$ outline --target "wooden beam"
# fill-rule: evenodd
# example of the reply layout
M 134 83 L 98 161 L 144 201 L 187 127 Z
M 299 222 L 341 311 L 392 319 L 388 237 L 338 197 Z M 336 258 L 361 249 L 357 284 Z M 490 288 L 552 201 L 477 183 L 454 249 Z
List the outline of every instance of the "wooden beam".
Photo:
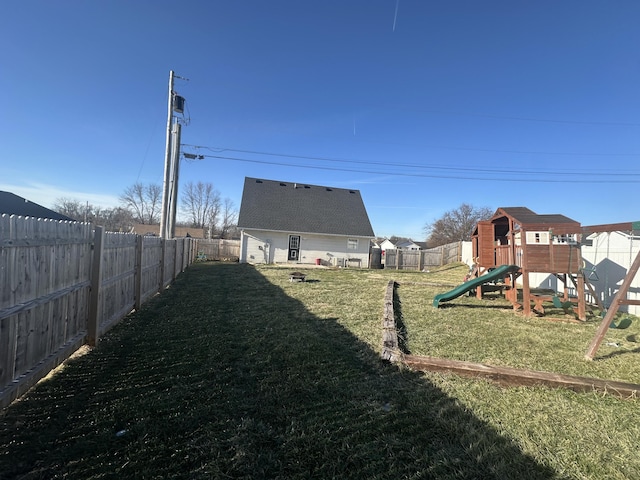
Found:
M 640 385 L 622 382 L 585 377 L 565 375 L 549 372 L 493 366 L 478 363 L 412 355 L 405 355 L 402 362 L 416 371 L 431 371 L 452 373 L 473 378 L 481 377 L 506 386 L 544 386 L 556 388 L 564 388 L 579 392 L 590 392 L 594 391 L 605 392 L 623 398 L 636 398 L 640 392 Z
M 396 284 L 394 280 L 390 280 L 386 288 L 384 299 L 384 306 L 382 322 L 383 335 L 382 336 L 382 345 L 381 358 L 394 362 L 399 361 L 399 348 L 397 330 L 393 301 Z
M 626 300 L 621 300 L 619 303 L 622 305 L 640 305 L 640 300 L 624 299 Z
M 627 301 L 626 296 L 631 284 L 635 277 L 637 272 L 640 267 L 640 252 L 639 252 L 629 270 L 620 288 L 614 297 L 610 306 L 606 314 L 597 330 L 595 335 L 587 350 L 585 357 L 588 360 L 592 360 L 609 328 L 617 311 L 618 311 L 620 304 Z

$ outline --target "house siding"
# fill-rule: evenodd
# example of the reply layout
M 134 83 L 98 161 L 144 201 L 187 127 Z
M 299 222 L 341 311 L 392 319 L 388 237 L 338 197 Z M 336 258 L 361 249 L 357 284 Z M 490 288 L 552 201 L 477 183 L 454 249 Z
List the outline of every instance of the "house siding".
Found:
M 293 232 L 280 232 L 260 230 L 244 229 L 242 234 L 240 262 L 255 264 L 273 263 L 278 264 L 316 264 L 316 259 L 320 259 L 323 265 L 335 265 L 338 258 L 355 260 L 364 268 L 369 268 L 369 251 L 370 237 L 354 236 L 340 236 Z M 288 255 L 289 235 L 301 235 L 299 261 L 288 261 Z M 348 239 L 358 239 L 358 249 L 347 249 Z

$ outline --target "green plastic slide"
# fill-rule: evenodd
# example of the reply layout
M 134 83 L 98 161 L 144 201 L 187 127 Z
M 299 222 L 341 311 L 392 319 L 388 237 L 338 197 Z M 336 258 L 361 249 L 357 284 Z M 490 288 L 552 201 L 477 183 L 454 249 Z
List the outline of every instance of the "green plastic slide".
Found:
M 492 282 L 497 280 L 501 280 L 508 274 L 519 269 L 519 267 L 515 265 L 502 265 L 479 277 L 474 278 L 458 286 L 452 290 L 435 296 L 433 302 L 433 307 L 439 307 L 440 302 L 449 301 L 458 297 L 469 291 L 474 289 L 483 284 Z

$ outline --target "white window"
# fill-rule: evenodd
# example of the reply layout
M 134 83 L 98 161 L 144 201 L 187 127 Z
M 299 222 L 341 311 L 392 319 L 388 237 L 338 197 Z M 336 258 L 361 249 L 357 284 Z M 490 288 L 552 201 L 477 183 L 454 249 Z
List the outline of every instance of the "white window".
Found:
M 542 244 L 549 245 L 549 232 L 526 232 L 526 244 Z
M 553 239 L 553 243 L 556 244 L 574 244 L 577 242 L 575 234 L 561 234 L 563 235 L 554 236 Z
M 358 248 L 358 239 L 353 239 L 349 238 L 347 241 L 347 249 L 350 250 L 357 250 Z

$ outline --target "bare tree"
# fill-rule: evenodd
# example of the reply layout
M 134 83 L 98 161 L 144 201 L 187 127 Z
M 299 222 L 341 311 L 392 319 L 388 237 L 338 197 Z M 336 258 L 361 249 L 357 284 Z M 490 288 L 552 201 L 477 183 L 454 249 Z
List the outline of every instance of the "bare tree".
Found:
M 53 206 L 53 210 L 69 217 L 77 221 L 82 222 L 97 223 L 96 221 L 100 216 L 101 208 L 93 205 L 88 202 L 83 202 L 76 199 L 61 197 L 56 200 Z
M 63 198 L 58 198 L 52 208 L 57 212 L 79 221 L 88 222 L 103 226 L 107 231 L 126 232 L 130 231 L 135 222 L 132 213 L 129 209 L 120 207 L 110 208 L 103 208 L 84 202 L 75 199 Z
M 229 198 L 225 198 L 222 208 L 222 219 L 220 227 L 220 238 L 228 238 L 230 232 L 237 223 L 237 219 L 238 213 L 233 202 Z
M 213 184 L 200 182 L 195 183 L 189 182 L 184 185 L 182 196 L 181 207 L 183 212 L 188 219 L 192 227 L 199 228 L 207 228 L 214 229 L 217 223 L 217 220 L 220 213 L 221 203 L 219 192 L 214 188 Z
M 78 200 L 63 197 L 56 199 L 56 200 L 52 208 L 56 212 L 81 222 L 88 222 L 92 221 L 94 207 L 88 203 L 84 203 Z
M 146 224 L 157 224 L 159 221 L 159 217 L 161 206 L 162 187 L 157 184 L 151 184 L 145 185 L 138 182 L 126 188 L 120 198 L 121 202 L 129 209 L 133 212 L 134 219 L 137 223 Z
M 442 217 L 431 223 L 426 224 L 424 229 L 427 236 L 427 246 L 433 247 L 453 242 L 469 240 L 474 228 L 479 221 L 488 219 L 492 216 L 493 212 L 489 207 L 475 207 L 469 204 L 463 203 L 456 209 L 444 213 Z
M 96 224 L 104 226 L 106 231 L 117 232 L 130 232 L 134 223 L 135 223 L 132 212 L 128 209 L 120 207 L 116 207 L 111 209 L 96 210 L 95 221 Z

